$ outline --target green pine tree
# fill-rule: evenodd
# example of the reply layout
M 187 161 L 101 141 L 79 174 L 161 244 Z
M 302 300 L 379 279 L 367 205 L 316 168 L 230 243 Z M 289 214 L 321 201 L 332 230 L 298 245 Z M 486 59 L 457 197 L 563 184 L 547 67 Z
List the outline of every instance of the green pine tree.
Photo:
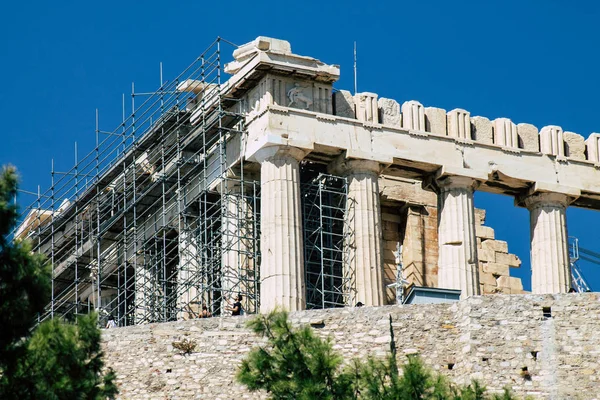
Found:
M 36 315 L 44 309 L 50 298 L 51 276 L 49 267 L 42 256 L 31 252 L 31 245 L 26 241 L 13 241 L 10 236 L 17 222 L 17 208 L 13 201 L 17 191 L 17 177 L 14 167 L 5 167 L 0 176 L 0 328 L 0 399 L 90 399 L 97 400 L 116 397 L 115 374 L 109 369 L 105 374 L 100 345 L 100 331 L 97 326 L 97 315 L 81 316 L 74 325 L 56 319 L 44 322 L 34 329 Z
M 0 368 L 4 369 L 13 364 L 24 347 L 24 343 L 20 339 L 28 336 L 35 315 L 43 310 L 49 299 L 51 286 L 49 266 L 45 264 L 43 256 L 31 253 L 31 247 L 27 241 L 21 241 L 13 242 L 9 236 L 16 224 L 18 213 L 17 205 L 13 203 L 17 193 L 17 176 L 13 167 L 5 167 L 0 174 L 0 328 Z
M 351 398 L 352 388 L 350 374 L 337 373 L 342 362 L 342 358 L 334 352 L 330 340 L 324 341 L 314 335 L 310 327 L 292 328 L 287 319 L 287 312 L 274 311 L 266 315 L 260 315 L 249 322 L 249 326 L 255 333 L 268 339 L 268 344 L 252 350 L 242 364 L 237 376 L 238 380 L 243 383 L 252 391 L 263 389 L 270 393 L 274 399 L 342 399 Z
M 341 356 L 334 352 L 330 340 L 323 340 L 315 336 L 310 327 L 292 328 L 287 319 L 287 312 L 275 311 L 265 316 L 258 316 L 249 322 L 249 327 L 256 333 L 268 339 L 266 345 L 254 348 L 243 361 L 236 378 L 252 391 L 263 389 L 272 395 L 272 399 L 330 399 L 343 400 L 347 399 L 386 400 L 513 400 L 514 398 L 507 388 L 502 395 L 487 396 L 485 387 L 474 381 L 468 386 L 454 386 L 442 375 L 433 373 L 423 362 L 418 355 L 410 355 L 400 369 L 397 362 L 395 339 L 390 315 L 390 353 L 383 359 L 369 357 L 364 361 L 355 359 L 344 367 Z

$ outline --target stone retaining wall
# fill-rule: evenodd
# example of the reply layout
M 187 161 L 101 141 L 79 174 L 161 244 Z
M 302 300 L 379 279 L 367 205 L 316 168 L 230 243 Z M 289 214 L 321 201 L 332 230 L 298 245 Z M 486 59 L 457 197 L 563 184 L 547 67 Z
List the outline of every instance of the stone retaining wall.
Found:
M 332 337 L 335 347 L 348 360 L 369 354 L 385 355 L 389 347 L 389 314 L 392 318 L 399 355 L 418 352 L 429 366 L 447 375 L 456 382 L 463 383 L 473 378 L 480 379 L 491 390 L 499 390 L 508 384 L 516 393 L 546 399 L 595 399 L 600 390 L 600 296 L 594 293 L 552 295 L 499 295 L 475 297 L 453 304 L 370 307 L 295 312 L 289 316 L 295 324 L 313 324 L 320 335 Z M 116 370 L 122 399 L 186 399 L 195 398 L 218 399 L 266 398 L 265 394 L 250 393 L 233 380 L 237 365 L 253 346 L 261 341 L 244 327 L 248 317 L 227 317 L 120 328 L 103 331 L 103 338 L 107 364 Z M 195 340 L 198 344 L 195 352 L 184 357 L 170 344 L 184 338 Z

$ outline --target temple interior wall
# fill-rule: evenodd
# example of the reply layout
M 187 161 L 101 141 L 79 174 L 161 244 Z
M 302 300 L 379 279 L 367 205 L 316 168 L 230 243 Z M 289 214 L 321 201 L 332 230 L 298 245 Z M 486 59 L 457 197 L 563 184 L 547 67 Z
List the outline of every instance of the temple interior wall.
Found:
M 386 286 L 396 282 L 396 253 L 398 244 L 402 245 L 402 255 L 403 277 L 412 285 L 431 287 L 438 287 L 438 233 L 437 224 L 438 220 L 437 197 L 435 193 L 422 189 L 420 181 L 390 177 L 385 175 L 380 178 L 380 190 L 382 194 L 382 217 L 384 276 Z M 507 241 L 496 239 L 494 229 L 485 225 L 486 210 L 475 209 L 480 286 L 482 294 L 519 294 L 524 293 L 520 278 L 510 276 L 510 268 L 520 268 L 522 262 L 516 255 L 509 253 Z M 386 287 L 386 299 L 388 304 L 395 303 L 395 289 Z

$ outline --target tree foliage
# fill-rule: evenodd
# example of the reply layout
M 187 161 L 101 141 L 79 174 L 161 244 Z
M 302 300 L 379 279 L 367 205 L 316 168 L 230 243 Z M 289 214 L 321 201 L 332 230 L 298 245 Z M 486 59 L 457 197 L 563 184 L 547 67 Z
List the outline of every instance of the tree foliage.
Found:
M 16 224 L 18 212 L 14 199 L 17 193 L 17 176 L 13 167 L 5 167 L 0 176 L 0 328 L 0 367 L 4 361 L 15 357 L 16 353 L 23 344 L 19 340 L 28 335 L 35 315 L 43 310 L 50 296 L 50 270 L 41 255 L 31 253 L 31 247 L 27 241 L 12 241 L 9 235 Z
M 418 355 L 409 355 L 405 363 L 399 368 L 397 361 L 396 350 L 390 316 L 390 353 L 383 359 L 369 357 L 365 360 L 355 359 L 345 365 L 342 357 L 334 351 L 330 339 L 323 340 L 315 335 L 310 327 L 293 328 L 287 319 L 287 312 L 276 310 L 265 316 L 258 316 L 249 322 L 248 326 L 256 333 L 268 339 L 265 344 L 252 350 L 242 363 L 236 378 L 251 390 L 265 390 L 275 399 L 313 399 L 420 400 L 514 400 L 513 396 L 507 388 L 502 395 L 487 395 L 484 387 L 476 381 L 467 386 L 458 386 L 451 383 L 442 375 L 434 373 L 426 367 Z
M 260 315 L 249 322 L 249 327 L 256 333 L 268 339 L 268 345 L 253 350 L 243 362 L 237 376 L 239 381 L 247 385 L 250 390 L 264 389 L 271 393 L 274 399 L 335 399 L 346 398 L 353 391 L 350 386 L 351 376 L 347 374 L 338 372 L 342 362 L 342 358 L 334 352 L 330 340 L 324 341 L 314 335 L 313 331 L 308 327 L 293 329 L 287 319 L 287 312 L 275 311 L 267 315 Z
M 17 208 L 13 201 L 17 191 L 17 176 L 13 167 L 5 167 L 0 176 L 0 399 L 99 399 L 114 398 L 117 392 L 114 373 L 110 369 L 104 374 L 103 354 L 100 348 L 100 332 L 95 314 L 79 317 L 74 325 L 57 319 L 46 321 L 34 329 L 35 318 L 50 300 L 51 276 L 50 269 L 43 256 L 32 253 L 30 244 L 26 241 L 12 240 L 10 234 L 17 222 Z

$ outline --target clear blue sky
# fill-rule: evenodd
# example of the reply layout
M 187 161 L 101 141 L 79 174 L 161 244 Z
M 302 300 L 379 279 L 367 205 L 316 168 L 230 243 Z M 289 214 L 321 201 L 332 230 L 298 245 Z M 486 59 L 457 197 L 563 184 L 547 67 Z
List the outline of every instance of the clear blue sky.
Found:
M 93 149 L 95 108 L 100 109 L 101 129 L 111 130 L 120 122 L 122 93 L 130 93 L 131 82 L 136 81 L 136 90 L 151 91 L 159 85 L 159 61 L 164 63 L 165 80 L 177 75 L 218 35 L 240 45 L 262 34 L 291 41 L 293 52 L 341 65 L 342 77 L 335 87 L 352 90 L 352 41 L 359 43 L 359 91 L 368 91 L 403 102 L 412 99 L 449 110 L 459 107 L 489 118 L 508 117 L 516 123 L 527 122 L 539 127 L 554 124 L 585 136 L 600 129 L 600 33 L 598 26 L 600 3 L 591 0 L 574 2 L 551 0 L 515 1 L 385 1 L 381 2 L 325 1 L 278 2 L 226 1 L 133 2 L 108 0 L 101 2 L 64 1 L 50 2 L 34 0 L 27 2 L 5 2 L 0 13 L 0 104 L 1 128 L 0 165 L 10 162 L 20 169 L 23 189 L 35 191 L 39 183 L 46 189 L 50 183 L 50 160 L 54 157 L 58 171 L 72 167 L 74 142 L 78 141 L 81 155 Z M 488 223 L 523 261 L 523 268 L 512 271 L 529 287 L 529 218 L 526 210 L 513 207 L 513 198 L 477 193 L 476 205 L 488 209 Z M 570 208 L 568 215 L 568 234 L 578 236 L 583 247 L 600 252 L 599 234 L 600 212 Z M 600 290 L 600 266 L 581 264 L 593 289 Z

